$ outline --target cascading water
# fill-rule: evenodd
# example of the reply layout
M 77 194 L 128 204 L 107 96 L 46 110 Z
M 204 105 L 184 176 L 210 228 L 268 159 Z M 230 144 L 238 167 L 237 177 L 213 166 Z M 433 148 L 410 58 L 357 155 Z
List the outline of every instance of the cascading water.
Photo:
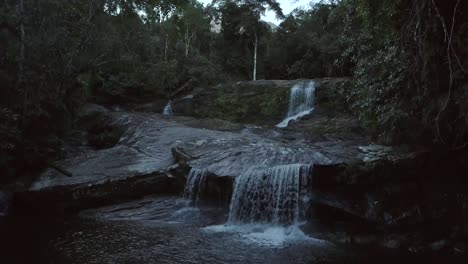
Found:
M 314 109 L 314 100 L 316 85 L 315 81 L 303 81 L 293 86 L 291 89 L 289 108 L 287 116 L 281 123 L 277 124 L 277 128 L 286 128 L 291 120 L 297 120 L 303 117 L 312 113 Z
M 173 115 L 172 102 L 170 101 L 169 100 L 163 111 L 163 115 L 166 116 L 171 116 Z
M 200 198 L 200 196 L 204 189 L 206 181 L 206 178 L 208 174 L 208 171 L 203 169 L 196 169 L 192 168 L 187 178 L 187 179 L 184 192 L 184 198 L 193 202 L 197 205 Z
M 225 232 L 237 234 L 244 241 L 267 246 L 279 247 L 297 241 L 314 241 L 321 244 L 323 241 L 311 238 L 303 233 L 300 227 L 302 225 L 301 220 L 303 204 L 306 197 L 308 181 L 312 166 L 308 164 L 291 164 L 289 165 L 281 165 L 269 168 L 261 167 L 253 167 L 247 170 L 236 178 L 230 208 L 229 218 L 227 223 L 223 225 L 208 226 L 203 229 L 207 232 Z
M 253 223 L 270 223 L 276 225 L 293 224 L 297 224 L 299 220 L 300 214 L 301 197 L 307 184 L 311 169 L 311 165 L 299 164 L 292 164 L 290 165 L 281 165 L 266 169 L 255 167 L 249 169 L 242 174 L 236 179 L 230 207 L 228 224 Z

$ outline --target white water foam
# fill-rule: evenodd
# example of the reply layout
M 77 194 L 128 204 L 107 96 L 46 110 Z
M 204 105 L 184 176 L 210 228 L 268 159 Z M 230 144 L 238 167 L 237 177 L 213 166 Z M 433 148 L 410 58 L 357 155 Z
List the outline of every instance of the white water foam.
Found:
M 327 242 L 309 237 L 300 228 L 303 223 L 299 222 L 302 214 L 300 208 L 307 184 L 311 169 L 311 164 L 292 164 L 272 167 L 271 168 L 253 167 L 246 171 L 236 178 L 230 209 L 228 224 L 203 227 L 204 232 L 217 233 L 231 233 L 238 237 L 241 241 L 269 247 L 282 247 L 292 243 L 302 242 L 323 244 Z
M 283 227 L 285 226 L 268 225 L 264 224 L 252 224 L 236 225 L 226 224 L 224 225 L 216 225 L 203 228 L 202 231 L 209 233 L 227 233 L 235 235 L 239 240 L 245 243 L 258 245 L 268 247 L 284 247 L 290 244 L 303 242 L 310 243 L 314 243 L 320 245 L 325 245 L 329 242 L 317 239 L 308 236 L 300 229 L 300 224 Z
M 291 91 L 290 100 L 288 113 L 285 119 L 281 123 L 277 124 L 277 128 L 284 128 L 288 126 L 289 122 L 293 120 L 297 120 L 303 117 L 312 113 L 315 109 L 314 104 L 315 91 L 316 87 L 315 81 L 304 81 L 292 86 Z
M 181 223 L 190 222 L 194 219 L 200 217 L 200 211 L 198 208 L 190 207 L 185 207 L 176 211 L 167 219 L 167 223 L 173 224 L 177 224 Z
M 301 213 L 300 208 L 302 192 L 306 188 L 311 168 L 310 164 L 292 164 L 276 166 L 271 168 L 252 167 L 236 178 L 231 203 L 228 223 L 234 224 L 249 223 L 270 223 L 278 225 L 290 224 L 294 224 L 298 222 Z
M 169 100 L 163 111 L 163 115 L 166 116 L 171 116 L 173 115 L 172 102 L 170 101 Z
M 316 239 L 308 236 L 301 230 L 304 205 L 307 203 L 309 180 L 312 170 L 312 164 L 290 164 L 271 167 L 263 165 L 254 166 L 247 169 L 235 179 L 234 188 L 231 200 L 229 216 L 227 223 L 223 225 L 215 225 L 202 228 L 203 232 L 214 233 L 227 233 L 232 234 L 234 238 L 244 242 L 269 247 L 283 247 L 293 243 L 308 243 L 327 244 L 326 241 Z M 188 176 L 184 194 L 184 198 L 197 203 L 205 187 L 208 170 L 192 168 Z M 186 214 L 190 217 L 195 217 L 194 211 L 182 211 L 182 215 Z

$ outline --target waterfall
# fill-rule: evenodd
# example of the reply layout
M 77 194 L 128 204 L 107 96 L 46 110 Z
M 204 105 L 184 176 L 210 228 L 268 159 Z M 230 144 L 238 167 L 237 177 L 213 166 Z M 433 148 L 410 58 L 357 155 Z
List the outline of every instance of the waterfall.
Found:
M 235 233 L 243 241 L 270 247 L 281 247 L 297 241 L 307 241 L 322 244 L 327 242 L 312 238 L 305 234 L 301 229 L 301 219 L 304 215 L 305 204 L 307 204 L 307 190 L 309 178 L 312 171 L 312 164 L 291 164 L 289 165 L 281 165 L 267 168 L 255 166 L 244 171 L 235 180 L 227 224 L 208 226 L 202 229 L 206 232 L 213 233 Z
M 192 201 L 197 205 L 200 198 L 200 196 L 204 189 L 206 182 L 206 178 L 208 174 L 208 171 L 204 169 L 203 170 L 197 169 L 192 168 L 187 178 L 187 179 L 184 192 L 184 198 L 188 200 Z
M 167 116 L 171 116 L 173 115 L 172 102 L 170 101 L 169 100 L 163 111 L 163 115 Z
M 315 81 L 304 81 L 298 83 L 291 88 L 290 100 L 288 113 L 286 117 L 282 122 L 276 126 L 280 128 L 286 128 L 291 120 L 297 120 L 303 117 L 312 113 L 314 109 L 314 97 L 316 86 Z
M 243 223 L 271 223 L 277 225 L 298 223 L 300 215 L 300 209 L 302 194 L 305 189 L 311 169 L 311 165 L 299 164 L 294 164 L 290 165 L 283 165 L 265 169 L 254 167 L 247 170 L 236 178 L 231 203 L 228 223 L 232 224 Z

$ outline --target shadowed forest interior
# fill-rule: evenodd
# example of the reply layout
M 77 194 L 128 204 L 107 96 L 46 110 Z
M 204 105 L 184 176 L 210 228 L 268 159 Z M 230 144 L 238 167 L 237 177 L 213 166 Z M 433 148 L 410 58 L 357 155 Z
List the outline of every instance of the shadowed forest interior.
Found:
M 256 0 L 214 0 L 207 3 L 192 0 L 4 0 L 0 6 L 0 216 L 1 235 L 30 239 L 20 226 L 49 226 L 51 221 L 30 223 L 24 219 L 37 214 L 60 219 L 60 225 L 79 215 L 131 221 L 146 219 L 139 232 L 148 236 L 134 238 L 144 242 L 152 236 L 179 237 L 178 247 L 206 238 L 186 237 L 193 229 L 181 235 L 166 225 L 175 219 L 165 218 L 158 230 L 151 229 L 152 217 L 180 213 L 175 193 L 192 202 L 189 208 L 201 208 L 197 220 L 192 224 L 208 232 L 221 232 L 212 223 L 226 222 L 222 234 L 231 233 L 230 224 L 253 223 L 298 227 L 298 219 L 307 220 L 300 234 L 340 245 L 380 245 L 375 254 L 381 256 L 381 248 L 399 250 L 397 256 L 430 258 L 436 252 L 455 261 L 468 253 L 468 0 L 331 0 L 313 1 L 287 14 L 281 8 L 296 1 Z M 82 254 L 70 244 L 68 248 L 39 249 L 35 254 L 48 263 L 157 263 L 188 263 L 191 257 L 176 259 L 176 247 L 166 249 L 173 254 L 134 256 L 151 247 L 145 244 L 124 256 L 111 254 L 118 246 L 107 248 L 101 259 L 91 254 Z M 302 255 L 298 252 L 321 251 L 292 244 L 297 257 L 289 263 L 345 263 L 348 255 L 356 263 L 375 260 L 361 259 L 363 249 L 341 249 L 326 256 Z M 233 243 L 235 255 L 219 257 L 209 252 L 195 263 L 236 263 L 244 261 L 259 263 L 259 255 Z M 81 221 L 68 230 L 84 233 L 100 230 L 111 238 L 113 233 L 104 223 Z M 287 254 L 265 250 L 268 263 L 286 263 Z M 112 226 L 122 248 L 135 242 Z M 96 241 L 79 240 L 91 252 L 102 246 Z M 207 239 L 200 243 L 207 248 L 215 247 L 221 242 Z M 148 200 L 147 195 L 172 194 L 168 199 Z M 47 233 L 47 241 L 61 241 L 65 233 L 57 240 L 55 230 Z M 235 232 L 251 239 L 256 228 Z M 265 21 L 265 12 L 274 12 L 277 22 Z M 15 256 L 11 263 L 29 263 L 30 259 Z M 278 229 L 266 229 L 261 239 L 269 235 Z M 325 222 L 339 222 L 338 226 L 321 226 Z M 119 203 L 133 201 L 129 209 Z M 166 240 L 158 237 L 157 247 Z M 94 209 L 112 205 L 117 208 Z M 158 204 L 149 209 L 147 203 Z

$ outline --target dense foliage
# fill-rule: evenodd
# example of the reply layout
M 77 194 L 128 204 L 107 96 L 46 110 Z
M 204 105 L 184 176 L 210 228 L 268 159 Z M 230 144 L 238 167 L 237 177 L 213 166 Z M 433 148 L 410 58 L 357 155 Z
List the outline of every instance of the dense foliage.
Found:
M 350 0 L 341 2 L 346 12 L 343 39 L 344 49 L 343 58 L 353 65 L 354 81 L 352 86 L 342 92 L 354 110 L 371 130 L 375 132 L 386 142 L 399 141 L 425 143 L 431 142 L 444 145 L 449 148 L 460 148 L 467 140 L 467 94 L 466 65 L 468 61 L 467 38 L 468 21 L 466 19 L 466 1 L 451 0 L 376 1 L 358 0 Z
M 311 4 L 309 8 L 295 11 L 285 17 L 275 0 L 215 1 L 206 7 L 194 0 L 5 0 L 0 9 L 1 68 L 0 115 L 0 167 L 4 168 L 2 179 L 26 173 L 16 168 L 39 168 L 60 155 L 61 140 L 73 127 L 74 116 L 81 105 L 89 101 L 110 105 L 165 100 L 179 87 L 189 81 L 191 86 L 202 86 L 228 80 L 315 78 L 329 76 L 353 76 L 352 82 L 333 91 L 337 102 L 357 115 L 368 130 L 383 142 L 435 143 L 450 149 L 462 149 L 468 141 L 468 84 L 466 78 L 466 67 L 468 60 L 468 39 L 467 2 L 460 0 L 332 0 Z M 277 29 L 262 21 L 261 16 L 269 8 L 284 20 Z
M 335 92 L 338 101 L 359 117 L 367 129 L 381 141 L 388 143 L 406 142 L 413 143 L 436 143 L 453 149 L 464 147 L 467 140 L 468 123 L 466 66 L 468 61 L 467 51 L 468 36 L 467 5 L 466 1 L 452 0 L 448 1 L 422 0 L 403 1 L 385 0 L 380 1 L 364 0 L 343 0 L 341 1 L 323 1 L 306 10 L 297 10 L 287 17 L 269 41 L 267 78 L 311 78 L 327 76 L 353 76 L 353 82 L 345 87 L 340 87 Z

